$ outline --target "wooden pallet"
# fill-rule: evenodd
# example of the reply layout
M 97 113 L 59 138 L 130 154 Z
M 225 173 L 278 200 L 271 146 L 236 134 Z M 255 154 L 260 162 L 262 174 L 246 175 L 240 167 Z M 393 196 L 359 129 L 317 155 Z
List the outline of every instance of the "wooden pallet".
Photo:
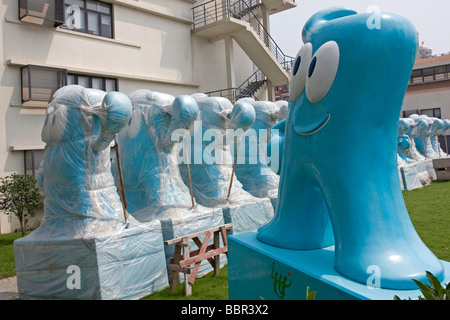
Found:
M 437 180 L 445 181 L 450 180 L 450 158 L 441 158 L 437 159 L 433 159 L 433 166 L 435 170 Z
M 164 242 L 165 246 L 175 244 L 174 255 L 169 261 L 168 269 L 172 271 L 170 286 L 171 291 L 176 290 L 180 273 L 184 273 L 185 293 L 186 297 L 192 295 L 192 286 L 195 281 L 200 265 L 203 260 L 207 260 L 214 269 L 215 275 L 219 275 L 220 269 L 220 254 L 227 254 L 227 231 L 231 231 L 232 224 L 226 224 L 202 231 L 172 239 Z M 190 252 L 189 239 L 192 239 L 199 249 Z M 214 244 L 208 245 L 212 235 Z M 222 239 L 223 247 L 220 247 L 220 236 Z M 203 242 L 198 238 L 205 235 Z

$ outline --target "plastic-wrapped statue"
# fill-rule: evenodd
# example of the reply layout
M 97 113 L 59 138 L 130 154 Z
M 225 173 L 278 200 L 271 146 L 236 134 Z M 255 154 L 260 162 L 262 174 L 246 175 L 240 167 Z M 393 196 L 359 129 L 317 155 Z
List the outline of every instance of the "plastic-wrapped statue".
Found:
M 414 161 L 410 156 L 409 149 L 410 151 L 410 141 L 409 136 L 405 134 L 408 130 L 410 127 L 410 121 L 407 119 L 400 119 L 399 122 L 398 132 L 397 143 L 397 152 L 402 159 L 406 161 L 406 163 L 410 163 Z
M 242 137 L 255 121 L 255 110 L 248 102 L 237 103 L 234 107 L 228 99 L 219 97 L 209 97 L 203 94 L 192 95 L 197 102 L 199 110 L 198 118 L 190 132 L 190 142 L 188 142 L 188 150 L 190 146 L 190 173 L 194 196 L 198 204 L 207 207 L 214 207 L 225 204 L 229 201 L 251 200 L 252 196 L 243 189 L 241 184 L 232 173 L 232 166 L 234 162 L 234 151 L 230 151 L 230 146 L 234 145 L 234 140 Z M 189 185 L 188 165 L 185 161 L 179 165 L 184 184 Z M 233 181 L 229 199 L 228 192 L 231 178 Z
M 288 101 L 284 100 L 280 100 L 275 102 L 279 109 L 277 115 L 277 122 L 279 122 L 285 119 L 286 117 L 287 112 L 289 104 L 288 105 Z
M 275 103 L 267 101 L 256 101 L 250 98 L 245 98 L 238 101 L 245 101 L 249 103 L 254 107 L 256 115 L 256 119 L 253 125 L 240 142 L 238 147 L 237 143 L 234 148 L 239 147 L 238 158 L 235 168 L 235 175 L 242 184 L 244 189 L 254 196 L 259 198 L 266 197 L 273 198 L 277 196 L 278 190 L 279 177 L 268 167 L 272 165 L 279 166 L 278 159 L 270 159 L 267 155 L 267 143 L 270 139 L 270 133 L 273 126 L 278 120 L 280 108 Z
M 417 150 L 415 140 L 416 142 L 416 139 L 424 129 L 423 127 L 427 127 L 428 125 L 426 121 L 422 119 L 418 119 L 418 120 L 417 124 L 416 121 L 412 118 L 405 118 L 410 121 L 410 125 L 406 133 L 410 139 L 410 146 L 409 151 L 413 159 L 417 161 L 422 161 L 426 159 L 421 153 Z
M 444 146 L 440 145 L 441 150 L 440 151 L 443 156 L 447 156 L 448 158 L 449 152 L 449 147 L 446 135 L 446 131 L 450 129 L 450 121 L 449 119 L 444 119 L 443 121 L 444 123 L 443 127 L 436 133 L 440 136 L 443 136 L 444 138 L 445 143 Z
M 168 94 L 143 89 L 133 92 L 129 96 L 133 106 L 132 118 L 127 125 L 121 132 L 118 137 L 119 152 L 124 185 L 127 209 L 134 217 L 141 221 L 149 221 L 169 208 L 191 208 L 192 204 L 189 190 L 182 180 L 178 166 L 179 158 L 177 146 L 180 138 L 190 129 L 198 115 L 198 107 L 196 101 L 190 96 L 181 96 L 175 97 Z
M 425 115 L 411 115 L 410 117 L 416 121 L 416 124 L 421 119 L 427 122 L 427 127 L 423 124 L 418 127 L 420 134 L 415 138 L 415 142 L 417 150 L 426 158 L 431 159 L 438 158 L 439 156 L 433 148 L 431 141 L 431 137 L 433 134 L 433 126 L 434 121 L 429 117 Z
M 445 157 L 446 157 L 446 153 L 443 151 L 439 142 L 438 137 L 439 133 L 444 129 L 444 124 L 445 126 L 444 120 L 442 120 L 438 118 L 432 118 L 432 125 L 430 139 L 431 144 L 433 149 L 437 155 L 438 158 Z
M 119 197 L 111 170 L 110 145 L 116 134 L 131 120 L 132 106 L 128 96 L 118 92 L 107 93 L 96 89 L 86 89 L 80 86 L 72 85 L 58 89 L 49 105 L 42 133 L 42 140 L 46 143 L 45 154 L 40 170 L 39 183 L 45 194 L 43 218 L 40 227 L 27 236 L 14 242 L 17 279 L 21 299 L 136 299 L 168 285 L 166 266 L 164 260 L 164 248 L 160 224 L 153 223 L 141 224 L 132 217 L 128 216 Z M 71 283 L 72 272 L 78 271 L 78 279 Z
M 412 278 L 426 282 L 426 269 L 443 281 L 444 269 L 441 263 L 419 238 L 411 222 L 401 192 L 396 159 L 396 144 L 398 117 L 415 58 L 417 43 L 417 33 L 413 25 L 401 16 L 385 13 L 379 15 L 380 28 L 367 28 L 371 13 L 358 14 L 353 10 L 342 8 L 333 8 L 316 13 L 306 22 L 302 34 L 304 45 L 297 54 L 290 81 L 290 103 L 282 134 L 284 143 L 281 165 L 278 205 L 273 220 L 258 230 L 257 238 L 266 244 L 289 249 L 305 249 L 322 248 L 335 242 L 334 263 L 337 272 L 366 285 L 369 267 L 378 266 L 380 288 L 407 289 L 417 288 Z
M 94 89 L 86 89 L 80 86 L 66 86 L 57 91 L 47 110 L 47 114 L 42 132 L 42 140 L 46 143 L 45 155 L 40 172 L 39 181 L 45 193 L 45 212 L 40 227 L 53 226 L 53 231 L 67 235 L 67 228 L 82 234 L 85 227 L 94 221 L 124 220 L 122 204 L 118 195 L 110 169 L 110 150 L 109 146 L 115 136 L 126 124 L 129 120 L 131 115 L 131 103 L 126 95 L 116 92 L 107 93 Z

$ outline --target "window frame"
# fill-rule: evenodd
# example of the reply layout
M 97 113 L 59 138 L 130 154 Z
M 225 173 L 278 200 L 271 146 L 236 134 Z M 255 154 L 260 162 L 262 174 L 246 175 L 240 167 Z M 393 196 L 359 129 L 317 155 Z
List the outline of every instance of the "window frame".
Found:
M 450 80 L 450 64 L 443 64 L 435 66 L 416 69 L 413 69 L 411 73 L 410 78 L 409 84 L 429 83 L 430 82 Z M 437 69 L 442 69 L 438 72 Z
M 110 10 L 110 14 L 102 13 L 102 12 L 90 9 L 87 8 L 87 0 L 81 0 L 84 4 L 83 8 L 80 9 L 84 17 L 84 24 L 81 29 L 71 28 L 66 27 L 66 19 L 67 21 L 66 13 L 67 9 L 71 4 L 67 4 L 65 0 L 63 0 L 64 4 L 64 24 L 58 26 L 63 29 L 82 33 L 94 36 L 104 37 L 110 39 L 115 39 L 114 16 L 113 4 L 106 2 L 95 0 L 89 0 L 89 1 L 103 4 L 109 6 Z M 89 31 L 88 27 L 89 23 L 89 18 L 88 20 L 89 13 L 96 13 L 98 20 L 98 26 L 99 34 L 94 34 Z M 110 17 L 110 22 L 111 34 L 110 36 L 102 35 L 102 30 L 101 26 L 102 26 L 101 20 L 103 15 Z
M 69 82 L 69 77 L 72 76 L 74 77 L 74 83 L 70 83 L 73 84 L 78 85 L 78 77 L 84 77 L 88 78 L 89 86 L 85 88 L 92 88 L 92 82 L 94 78 L 103 80 L 102 81 L 102 88 L 99 89 L 102 90 L 106 92 L 110 92 L 111 91 L 106 91 L 106 80 L 113 80 L 115 84 L 115 89 L 112 91 L 118 91 L 118 82 L 117 78 L 104 77 L 100 76 L 91 75 L 68 72 L 67 75 L 67 85 Z
M 440 106 L 435 108 L 431 108 L 423 109 L 420 110 L 420 115 L 422 115 L 424 114 L 430 117 L 433 117 L 441 119 L 442 113 Z M 432 111 L 432 115 L 431 116 L 427 114 L 423 113 L 425 111 Z M 440 112 L 439 113 L 439 116 L 436 115 L 436 111 Z
M 28 171 L 31 171 L 31 175 L 32 175 L 36 178 L 37 178 L 39 174 L 40 164 L 43 159 L 44 159 L 45 153 L 44 149 L 26 149 L 28 150 L 23 150 L 24 156 L 24 173 L 25 175 L 30 174 Z M 27 157 L 28 152 L 30 154 L 30 158 Z M 27 166 L 29 161 L 31 167 Z

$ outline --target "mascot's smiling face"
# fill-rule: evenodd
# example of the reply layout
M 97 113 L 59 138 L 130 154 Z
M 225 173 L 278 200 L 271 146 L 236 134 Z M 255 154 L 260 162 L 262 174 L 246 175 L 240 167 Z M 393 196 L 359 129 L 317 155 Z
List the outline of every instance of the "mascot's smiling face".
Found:
M 291 74 L 290 85 L 290 108 L 288 117 L 295 133 L 310 142 L 323 137 L 327 146 L 333 147 L 329 142 L 340 139 L 346 141 L 366 130 L 384 124 L 387 115 L 398 112 L 398 106 L 401 106 L 414 57 L 410 52 L 416 48 L 417 36 L 408 37 L 410 43 L 405 45 L 403 26 L 405 19 L 392 15 L 380 14 L 380 29 L 369 29 L 366 22 L 371 19 L 371 14 L 357 14 L 354 10 L 332 8 L 312 17 L 305 25 L 302 33 L 304 44 L 297 54 Z M 400 62 L 394 57 L 407 57 L 405 61 Z M 389 130 L 396 130 L 395 123 Z M 388 34 L 385 30 L 392 30 Z

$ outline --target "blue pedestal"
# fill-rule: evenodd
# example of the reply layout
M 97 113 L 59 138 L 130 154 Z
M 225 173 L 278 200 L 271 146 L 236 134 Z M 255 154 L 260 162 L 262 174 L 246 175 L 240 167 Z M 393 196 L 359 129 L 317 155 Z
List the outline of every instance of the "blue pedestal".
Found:
M 236 235 L 228 236 L 228 264 L 229 300 L 258 300 L 262 299 L 269 300 L 305 300 L 307 287 L 312 291 L 316 291 L 315 300 L 393 300 L 395 294 L 402 299 L 417 299 L 421 294 L 420 290 L 393 290 L 371 287 L 364 284 L 358 283 L 343 276 L 334 269 L 334 246 L 316 250 L 292 250 L 279 248 L 262 243 L 256 239 L 256 232 L 249 232 Z M 445 277 L 443 283 L 450 283 L 450 262 L 441 261 L 445 269 Z M 368 278 L 372 275 L 369 271 Z

